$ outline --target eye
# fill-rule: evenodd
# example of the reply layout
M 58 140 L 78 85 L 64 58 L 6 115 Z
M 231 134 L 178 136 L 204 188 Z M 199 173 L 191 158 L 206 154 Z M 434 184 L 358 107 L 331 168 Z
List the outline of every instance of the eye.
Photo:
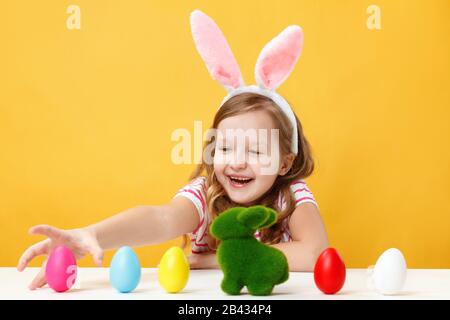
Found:
M 219 150 L 223 152 L 226 152 L 230 150 L 230 148 L 226 147 L 219 147 Z
M 262 153 L 257 150 L 250 150 L 250 154 L 251 153 L 258 155 L 261 155 Z

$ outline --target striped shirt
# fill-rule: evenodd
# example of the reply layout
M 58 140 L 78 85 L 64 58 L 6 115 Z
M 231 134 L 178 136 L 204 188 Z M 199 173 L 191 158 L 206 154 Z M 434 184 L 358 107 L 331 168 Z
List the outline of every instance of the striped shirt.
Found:
M 206 192 L 207 188 L 206 183 L 206 177 L 201 176 L 192 180 L 184 187 L 178 190 L 174 197 L 181 196 L 185 197 L 192 201 L 196 208 L 199 215 L 200 221 L 196 229 L 191 233 L 189 235 L 191 239 L 192 253 L 201 253 L 210 251 L 207 241 L 208 232 L 209 232 L 210 219 L 206 202 Z M 306 184 L 302 179 L 292 182 L 290 187 L 295 199 L 296 207 L 302 203 L 309 202 L 318 206 L 312 193 Z M 283 233 L 282 232 L 281 242 L 285 242 L 292 241 L 292 239 L 288 223 L 288 219 L 284 219 L 282 223 Z M 281 192 L 276 201 L 275 207 L 282 211 L 285 208 L 286 202 Z M 260 241 L 260 234 L 258 230 L 254 236 Z

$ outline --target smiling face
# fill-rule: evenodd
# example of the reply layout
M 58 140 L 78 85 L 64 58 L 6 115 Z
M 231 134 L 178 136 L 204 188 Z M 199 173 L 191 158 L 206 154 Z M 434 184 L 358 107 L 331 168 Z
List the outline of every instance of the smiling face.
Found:
M 278 143 L 277 130 L 274 120 L 266 110 L 254 110 L 223 119 L 217 126 L 217 141 L 214 156 L 214 172 L 230 199 L 236 203 L 247 206 L 251 205 L 271 188 L 278 175 L 283 175 L 288 172 L 294 158 L 292 154 L 285 156 L 281 155 Z

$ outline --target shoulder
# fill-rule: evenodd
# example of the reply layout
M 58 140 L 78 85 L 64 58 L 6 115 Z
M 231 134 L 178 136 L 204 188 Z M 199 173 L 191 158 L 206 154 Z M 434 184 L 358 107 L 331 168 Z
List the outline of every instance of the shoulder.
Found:
M 298 179 L 291 182 L 290 187 L 292 191 L 296 191 L 299 190 L 304 189 L 309 191 L 309 189 L 306 183 L 303 179 Z
M 179 190 L 178 192 L 181 192 L 189 190 L 193 190 L 201 192 L 202 194 L 206 193 L 207 185 L 207 181 L 206 177 L 202 176 L 200 176 L 191 180 L 184 186 L 180 189 Z
M 309 188 L 305 181 L 302 179 L 297 179 L 291 183 L 290 188 L 295 200 L 296 204 L 296 206 L 298 206 L 303 203 L 309 202 L 317 206 L 317 203 L 315 198 L 312 192 Z
M 188 185 L 192 187 L 202 188 L 206 189 L 207 184 L 207 180 L 206 177 L 202 176 L 199 176 L 191 180 Z
M 190 182 L 178 190 L 174 197 L 182 196 L 187 198 L 193 202 L 197 209 L 201 219 L 206 216 L 206 177 L 201 176 L 191 180 Z

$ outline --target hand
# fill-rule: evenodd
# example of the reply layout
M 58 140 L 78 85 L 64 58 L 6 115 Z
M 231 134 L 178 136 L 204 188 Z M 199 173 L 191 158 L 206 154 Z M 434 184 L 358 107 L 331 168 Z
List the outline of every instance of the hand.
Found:
M 19 260 L 17 268 L 19 272 L 22 272 L 31 261 L 36 257 L 42 255 L 48 255 L 56 246 L 63 245 L 67 247 L 73 252 L 76 259 L 79 260 L 87 254 L 92 254 L 96 266 L 101 266 L 103 258 L 103 251 L 99 244 L 93 231 L 86 229 L 63 230 L 47 225 L 39 225 L 32 227 L 29 231 L 30 234 L 35 234 L 47 236 L 49 238 L 33 245 L 26 249 Z M 28 287 L 32 290 L 42 287 L 46 284 L 45 273 L 45 266 L 46 262 L 45 261 L 40 271 L 32 281 Z
M 202 253 L 200 254 L 192 254 L 188 256 L 188 260 L 190 264 L 190 268 L 193 269 L 217 269 L 220 267 L 219 266 L 216 259 L 216 254 L 214 253 Z

